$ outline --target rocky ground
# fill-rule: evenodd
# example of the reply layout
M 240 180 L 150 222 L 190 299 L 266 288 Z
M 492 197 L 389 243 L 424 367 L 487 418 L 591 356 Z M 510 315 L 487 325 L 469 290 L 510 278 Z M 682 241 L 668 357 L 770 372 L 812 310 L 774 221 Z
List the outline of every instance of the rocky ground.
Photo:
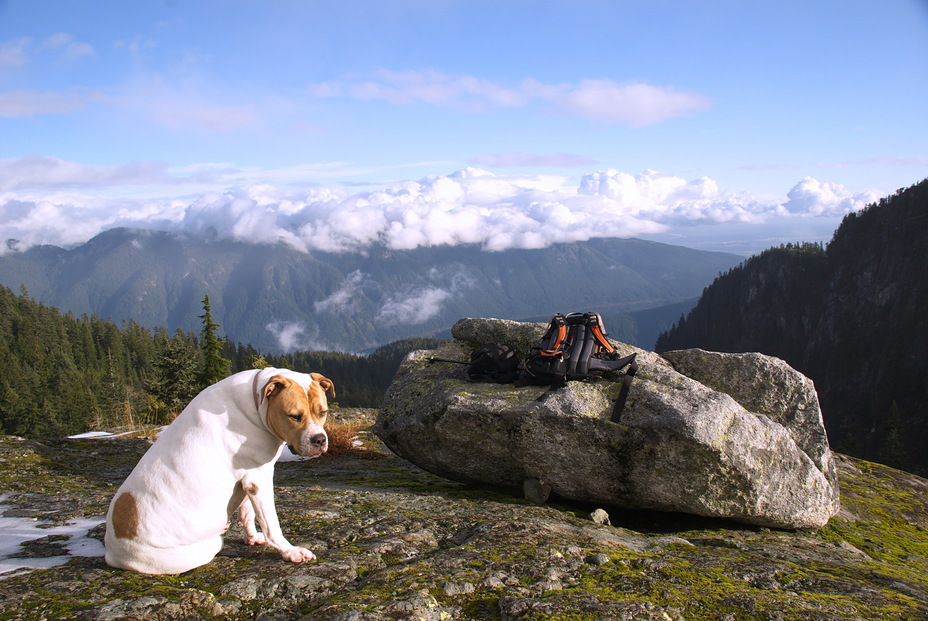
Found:
M 928 480 L 838 455 L 843 510 L 826 527 L 812 531 L 779 531 L 681 515 L 638 512 L 555 502 L 540 507 L 503 489 L 473 487 L 432 476 L 379 448 L 364 456 L 352 455 L 278 464 L 276 476 L 278 511 L 289 540 L 313 549 L 319 560 L 301 565 L 288 564 L 272 551 L 243 546 L 231 531 L 222 553 L 210 564 L 179 576 L 147 576 L 109 568 L 100 557 L 73 558 L 61 566 L 0 577 L 0 619 L 228 619 L 365 621 L 395 619 L 453 620 L 514 619 L 599 620 L 779 620 L 928 619 Z M 148 440 L 131 438 L 32 441 L 0 436 L 0 491 L 5 517 L 27 518 L 49 528 L 77 518 L 102 517 L 116 488 L 148 446 Z M 54 535 L 23 545 L 20 557 L 62 555 L 68 536 Z M 596 509 L 607 510 L 611 526 L 590 519 Z M 91 529 L 90 536 L 102 540 L 103 525 Z

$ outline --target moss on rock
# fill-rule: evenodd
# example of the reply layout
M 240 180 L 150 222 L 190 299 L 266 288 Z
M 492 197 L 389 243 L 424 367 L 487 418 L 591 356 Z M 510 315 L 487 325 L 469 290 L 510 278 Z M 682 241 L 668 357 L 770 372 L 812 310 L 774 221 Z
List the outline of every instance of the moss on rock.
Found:
M 243 545 L 232 530 L 221 553 L 209 564 L 178 576 L 149 576 L 108 568 L 101 558 L 75 558 L 62 566 L 0 579 L 0 619 L 296 619 L 377 620 L 415 618 L 457 620 L 509 619 L 596 620 L 602 619 L 723 620 L 927 619 L 928 597 L 928 481 L 887 467 L 836 455 L 843 496 L 843 511 L 821 529 L 790 532 L 747 526 L 723 520 L 606 507 L 613 527 L 588 520 L 592 507 L 557 499 L 544 507 L 510 495 L 509 490 L 452 482 L 425 472 L 380 448 L 372 460 L 352 457 L 281 463 L 276 470 L 278 509 L 286 536 L 315 550 L 319 560 L 301 565 L 287 564 L 273 551 Z M 52 521 L 101 516 L 115 488 L 144 450 L 144 441 L 120 440 L 28 442 L 3 436 L 0 440 L 0 490 L 7 515 L 25 515 Z

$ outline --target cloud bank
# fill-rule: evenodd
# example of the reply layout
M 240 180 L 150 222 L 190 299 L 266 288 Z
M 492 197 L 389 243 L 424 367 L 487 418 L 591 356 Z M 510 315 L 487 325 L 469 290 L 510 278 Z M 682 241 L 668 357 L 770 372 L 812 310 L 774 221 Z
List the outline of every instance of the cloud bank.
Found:
M 119 226 L 159 230 L 260 244 L 283 242 L 301 251 L 354 252 L 378 243 L 395 250 L 426 246 L 476 244 L 491 252 L 514 248 L 538 248 L 561 242 L 583 241 L 596 237 L 623 237 L 659 233 L 670 227 L 726 223 L 760 223 L 778 219 L 837 216 L 859 209 L 878 198 L 874 193 L 853 194 L 841 186 L 805 178 L 788 191 L 786 200 L 762 199 L 746 193 L 723 192 L 710 177 L 687 180 L 671 174 L 648 170 L 636 175 L 612 169 L 585 174 L 578 185 L 569 185 L 564 177 L 540 175 L 498 175 L 476 168 L 397 183 L 384 189 L 351 193 L 342 187 L 312 187 L 295 191 L 268 184 L 248 183 L 220 191 L 181 192 L 211 179 L 234 179 L 238 174 L 228 166 L 194 167 L 179 174 L 158 163 L 139 163 L 113 167 L 88 165 L 42 157 L 0 159 L 0 241 L 7 242 L 1 251 L 20 250 L 39 244 L 66 246 L 81 243 L 105 230 Z M 364 287 L 362 275 L 346 286 Z M 240 171 L 244 177 L 259 176 L 253 171 Z M 334 297 L 326 302 L 334 306 L 342 302 Z

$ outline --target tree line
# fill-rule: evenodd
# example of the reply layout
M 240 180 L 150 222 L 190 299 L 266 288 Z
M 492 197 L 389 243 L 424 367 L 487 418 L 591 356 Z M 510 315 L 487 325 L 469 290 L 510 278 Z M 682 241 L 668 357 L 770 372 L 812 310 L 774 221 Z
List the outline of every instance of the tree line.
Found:
M 77 317 L 33 300 L 24 288 L 18 294 L 0 285 L 0 433 L 31 437 L 58 437 L 94 430 L 129 429 L 169 423 L 202 388 L 232 373 L 267 366 L 322 373 L 336 382 L 336 405 L 344 407 L 378 407 L 400 361 L 410 350 L 433 347 L 438 339 L 409 339 L 387 345 L 366 356 L 336 352 L 298 352 L 282 355 L 263 354 L 252 347 L 219 339 L 220 325 L 213 320 L 208 295 L 203 300 L 202 330 L 199 334 L 177 330 L 172 334 L 165 328 L 150 329 L 132 321 L 117 323 L 94 315 Z
M 704 289 L 696 307 L 680 317 L 672 327 L 658 336 L 655 346 L 657 352 L 695 347 L 727 352 L 752 351 L 762 344 L 764 353 L 787 359 L 793 364 L 800 358 L 808 336 L 804 329 L 821 309 L 810 309 L 796 303 L 797 299 L 808 299 L 807 291 L 823 292 L 827 278 L 827 259 L 824 245 L 819 242 L 796 242 L 769 248 L 747 259 L 718 277 Z M 771 315 L 776 315 L 776 321 L 769 321 Z

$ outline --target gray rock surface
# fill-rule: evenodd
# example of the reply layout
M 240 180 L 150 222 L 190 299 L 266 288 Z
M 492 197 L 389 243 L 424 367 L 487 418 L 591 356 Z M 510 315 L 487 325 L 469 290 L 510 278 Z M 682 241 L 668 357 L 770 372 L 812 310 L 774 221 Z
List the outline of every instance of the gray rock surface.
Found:
M 670 362 L 678 372 L 714 389 L 728 394 L 747 410 L 761 414 L 782 425 L 789 431 L 793 439 L 823 473 L 833 482 L 836 473 L 831 462 L 831 453 L 815 388 L 812 380 L 795 370 L 781 359 L 756 353 L 726 354 L 698 349 L 665 352 L 662 356 Z
M 835 455 L 839 480 L 847 488 L 841 513 L 822 529 L 789 532 L 679 514 L 609 509 L 607 526 L 604 513 L 583 505 L 540 506 L 493 487 L 465 485 L 432 475 L 376 446 L 373 453 L 278 464 L 275 479 L 278 511 L 290 540 L 315 550 L 319 560 L 297 565 L 285 563 L 275 551 L 241 544 L 238 533 L 230 531 L 220 555 L 207 565 L 178 576 L 147 576 L 108 567 L 101 556 L 76 557 L 61 566 L 0 578 L 0 620 L 78 619 L 95 620 L 381 621 L 423 619 L 442 621 L 606 619 L 622 620 L 857 621 L 873 619 L 907 621 L 928 618 L 928 486 L 927 480 L 871 463 Z M 113 493 L 149 444 L 134 439 L 27 441 L 0 435 L 0 516 L 45 526 L 103 517 Z M 18 555 L 38 560 L 62 554 L 69 537 L 60 535 L 22 548 Z M 90 536 L 102 542 L 103 525 L 90 530 Z
M 431 472 L 456 480 L 535 490 L 542 489 L 565 499 L 630 508 L 670 511 L 729 518 L 751 524 L 781 528 L 801 528 L 822 526 L 839 510 L 839 495 L 813 383 L 780 361 L 759 355 L 718 354 L 698 351 L 669 353 L 666 358 L 638 350 L 640 367 L 619 424 L 608 420 L 621 383 L 607 379 L 569 383 L 560 390 L 471 382 L 460 365 L 428 361 L 431 356 L 465 361 L 474 347 L 485 342 L 506 342 L 525 352 L 539 337 L 545 326 L 490 319 L 462 319 L 451 330 L 455 339 L 434 352 L 413 352 L 407 357 L 388 391 L 374 430 L 392 451 Z M 626 345 L 616 344 L 622 355 L 636 350 Z

